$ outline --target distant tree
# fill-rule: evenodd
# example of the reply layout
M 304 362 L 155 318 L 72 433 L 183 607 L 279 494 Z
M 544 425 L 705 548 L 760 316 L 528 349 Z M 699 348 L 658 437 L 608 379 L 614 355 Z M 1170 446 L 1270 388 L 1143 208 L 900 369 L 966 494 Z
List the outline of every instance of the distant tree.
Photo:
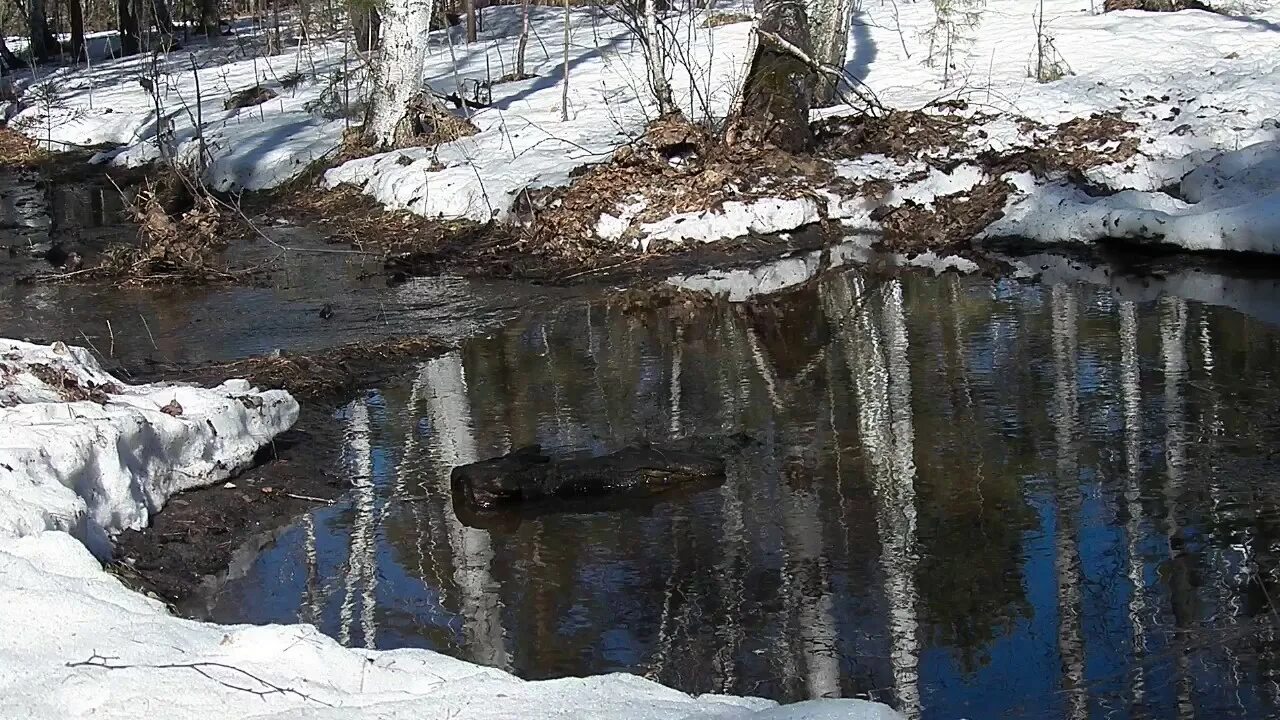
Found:
M 141 37 L 139 17 L 137 12 L 130 0 L 117 0 L 117 5 L 119 25 L 121 54 L 127 56 L 139 53 L 141 49 Z
M 352 0 L 348 4 L 348 12 L 355 37 L 357 49 L 362 52 L 368 52 L 378 47 L 380 39 L 382 19 L 378 9 L 371 0 Z
M 86 56 L 85 32 L 82 0 L 67 0 L 68 17 L 70 26 L 70 49 L 73 57 L 77 62 Z

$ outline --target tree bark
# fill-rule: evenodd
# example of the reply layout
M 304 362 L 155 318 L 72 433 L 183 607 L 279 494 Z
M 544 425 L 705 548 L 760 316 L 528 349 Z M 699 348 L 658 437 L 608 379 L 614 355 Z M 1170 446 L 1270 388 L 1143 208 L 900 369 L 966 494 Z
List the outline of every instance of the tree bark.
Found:
M 375 69 L 372 99 L 365 131 L 368 140 L 378 147 L 393 147 L 413 132 L 407 121 L 408 104 L 422 93 L 422 71 L 425 59 L 427 39 L 433 7 L 433 0 L 388 0 L 383 11 L 382 53 Z
M 521 32 L 519 37 L 516 62 L 516 68 L 515 73 L 517 78 L 523 78 L 525 74 L 525 59 L 529 29 L 529 0 L 522 0 L 521 7 L 522 18 L 521 21 Z
M 203 33 L 211 40 L 221 36 L 220 19 L 220 3 L 216 0 L 200 0 L 199 4 L 200 14 L 200 26 Z
M 381 17 L 376 8 L 362 4 L 349 3 L 348 7 L 355 36 L 357 49 L 361 52 L 368 52 L 379 47 L 381 29 Z
M 646 59 L 650 85 L 657 103 L 660 118 L 670 115 L 676 112 L 667 71 L 668 60 L 666 43 L 659 29 L 658 22 L 659 0 L 646 0 L 644 12 L 644 46 L 647 53 Z
M 121 48 L 121 55 L 126 56 L 139 53 L 141 48 L 139 20 L 130 0 L 117 0 Z
M 78 62 L 86 57 L 86 49 L 84 29 L 82 0 L 67 0 L 70 29 L 71 34 L 70 43 L 73 59 Z
M 28 0 L 28 18 L 32 56 L 38 61 L 43 62 L 49 60 L 57 48 L 57 42 L 49 29 L 44 0 Z
M 815 72 L 809 63 L 797 56 L 797 52 L 811 57 L 811 44 L 804 0 L 757 0 L 757 9 L 761 14 L 757 46 L 743 91 L 742 104 L 730 127 L 729 140 L 731 144 L 771 145 L 793 152 L 805 151 L 812 142 L 808 116 L 812 100 Z
M 466 28 L 466 39 L 468 43 L 476 42 L 478 37 L 478 31 L 477 14 L 475 0 L 465 0 Z
M 839 69 L 843 67 L 848 47 L 848 38 L 852 19 L 854 3 L 850 0 L 808 0 L 807 12 L 810 22 L 810 31 L 814 60 L 823 65 Z M 813 103 L 815 107 L 825 107 L 835 103 L 837 95 L 838 77 L 819 73 L 815 80 Z

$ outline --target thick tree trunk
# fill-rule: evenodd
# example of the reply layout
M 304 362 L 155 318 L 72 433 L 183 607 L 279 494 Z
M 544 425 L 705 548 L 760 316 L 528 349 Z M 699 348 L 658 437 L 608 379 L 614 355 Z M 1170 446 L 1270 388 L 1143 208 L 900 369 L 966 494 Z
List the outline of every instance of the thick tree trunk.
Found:
M 854 4 L 851 0 L 808 0 L 807 11 L 810 22 L 810 33 L 813 50 L 813 59 L 823 65 L 838 69 L 843 68 L 847 49 Z M 834 104 L 837 96 L 838 76 L 820 73 L 815 79 L 813 103 L 817 108 Z
M 475 0 L 464 0 L 465 5 L 466 25 L 466 39 L 468 43 L 476 42 L 478 37 L 478 30 L 477 13 Z
M 734 144 L 771 145 L 790 151 L 806 150 L 812 141 L 808 118 L 816 72 L 799 54 L 811 57 L 811 44 L 804 0 L 757 0 L 757 9 L 761 13 L 757 46 L 743 91 L 742 104 L 731 125 L 729 139 Z
M 125 56 L 136 54 L 141 50 L 139 19 L 134 10 L 131 0 L 117 0 L 121 49 L 121 54 Z
M 201 31 L 211 40 L 221 36 L 220 19 L 220 3 L 216 0 L 199 0 L 200 20 Z
M 75 61 L 79 61 L 85 58 L 86 53 L 82 0 L 68 0 L 67 5 L 71 35 L 70 42 L 71 53 Z
M 676 111 L 667 71 L 668 61 L 667 44 L 661 34 L 658 23 L 659 0 L 647 0 L 645 4 L 644 19 L 644 39 L 650 85 L 658 105 L 659 115 L 663 117 L 672 114 Z
M 152 0 L 151 6 L 156 27 L 159 32 L 166 36 L 172 37 L 176 31 L 168 4 L 166 0 Z
M 368 52 L 379 47 L 381 29 L 381 17 L 378 11 L 371 6 L 349 4 L 349 10 L 357 48 L 361 52 Z
M 32 57 L 41 62 L 49 60 L 57 48 L 57 42 L 49 30 L 44 0 L 28 0 L 28 18 Z
M 422 93 L 422 70 L 425 59 L 427 39 L 433 7 L 433 0 L 388 0 L 383 13 L 382 54 L 376 66 L 372 99 L 365 131 L 368 139 L 377 147 L 392 147 L 413 132 L 407 119 L 409 103 Z

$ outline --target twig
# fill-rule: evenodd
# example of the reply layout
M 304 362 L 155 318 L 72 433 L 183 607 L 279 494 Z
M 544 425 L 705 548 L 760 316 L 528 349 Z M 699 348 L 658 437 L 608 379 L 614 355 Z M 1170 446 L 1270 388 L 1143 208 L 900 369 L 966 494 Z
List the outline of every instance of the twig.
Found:
M 109 670 L 132 669 L 189 669 L 225 687 L 263 697 L 276 694 L 290 695 L 328 707 L 332 705 L 296 689 L 275 684 L 243 669 L 227 664 L 209 661 L 184 663 L 136 664 L 113 663 L 118 657 L 104 656 L 94 653 L 89 659 L 77 662 L 68 662 L 65 666 L 69 668 L 82 667 L 96 667 Z M 260 684 L 264 689 L 242 686 L 219 679 L 209 672 L 213 669 L 220 669 L 238 673 Z
M 297 494 L 286 492 L 277 493 L 294 499 L 330 505 L 334 504 L 333 500 L 306 495 Z

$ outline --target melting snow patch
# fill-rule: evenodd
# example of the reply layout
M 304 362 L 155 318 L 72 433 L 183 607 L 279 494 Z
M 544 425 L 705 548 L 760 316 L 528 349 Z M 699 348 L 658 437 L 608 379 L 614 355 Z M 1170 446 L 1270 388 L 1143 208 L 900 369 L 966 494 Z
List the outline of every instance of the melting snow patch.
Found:
M 256 391 L 243 380 L 231 380 L 212 390 L 178 385 L 125 385 L 103 371 L 85 349 L 62 345 L 40 346 L 9 340 L 0 342 L 0 538 L 57 530 L 70 532 L 103 558 L 110 555 L 109 535 L 122 529 L 143 527 L 170 495 L 185 489 L 220 481 L 249 466 L 257 450 L 295 422 L 299 405 L 284 391 Z
M 691 241 L 706 243 L 718 240 L 745 236 L 750 234 L 763 235 L 793 230 L 821 221 L 823 217 L 817 201 L 811 197 L 791 199 L 768 198 L 749 202 L 727 201 L 719 209 L 676 214 L 657 222 L 643 224 L 640 229 L 641 235 L 640 246 L 646 250 L 654 241 L 680 243 Z
M 1224 154 L 1201 164 L 1183 178 L 1178 191 L 1183 200 L 1161 192 L 1126 191 L 1103 197 L 1092 197 L 1076 187 L 1060 182 L 1032 189 L 1028 195 L 1012 202 L 1004 217 L 985 230 L 984 237 L 1024 237 L 1047 243 L 1094 242 L 1109 238 L 1164 243 L 1191 250 L 1246 251 L 1273 254 L 1280 252 L 1280 142 L 1265 142 Z

